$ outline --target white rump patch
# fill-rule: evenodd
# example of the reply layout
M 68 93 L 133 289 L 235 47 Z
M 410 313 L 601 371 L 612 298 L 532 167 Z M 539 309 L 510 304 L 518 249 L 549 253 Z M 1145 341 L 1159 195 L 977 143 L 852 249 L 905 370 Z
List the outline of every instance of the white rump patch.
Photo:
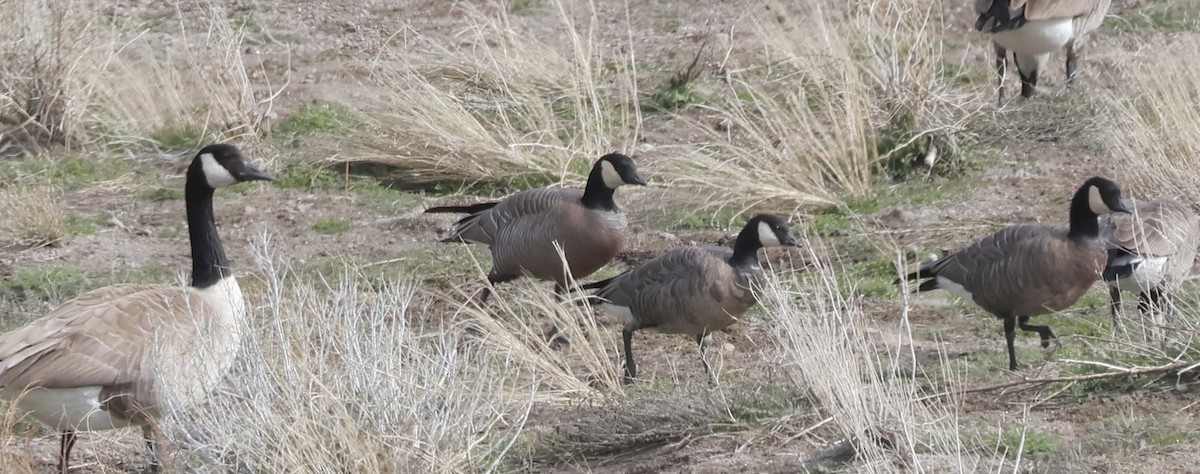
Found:
M 1046 56 L 1064 47 L 1075 35 L 1073 20 L 1069 18 L 1029 21 L 1017 29 L 1001 31 L 992 35 L 994 41 L 1017 54 L 1025 56 Z
M 603 181 L 607 188 L 612 189 L 616 189 L 622 185 L 625 184 L 624 181 L 611 162 L 605 160 L 601 162 L 601 170 Z
M 974 303 L 973 297 L 972 293 L 968 291 L 961 285 L 942 276 L 938 276 L 936 279 L 939 288 L 944 289 L 967 301 Z
M 209 153 L 205 153 L 200 157 L 202 164 L 202 170 L 209 186 L 215 189 L 231 185 L 238 182 L 227 169 L 218 163 L 213 155 Z
M 1090 209 L 1097 215 L 1102 215 L 1111 213 L 1112 211 L 1104 201 L 1100 194 L 1099 189 L 1095 186 L 1090 186 L 1088 192 L 1088 200 Z
M 603 303 L 601 307 L 604 310 L 620 319 L 623 324 L 627 324 L 633 321 L 633 316 L 630 308 L 625 306 L 620 306 L 608 303 Z
M 760 222 L 758 226 L 758 236 L 761 244 L 765 247 L 777 247 L 782 245 L 777 235 L 766 222 Z

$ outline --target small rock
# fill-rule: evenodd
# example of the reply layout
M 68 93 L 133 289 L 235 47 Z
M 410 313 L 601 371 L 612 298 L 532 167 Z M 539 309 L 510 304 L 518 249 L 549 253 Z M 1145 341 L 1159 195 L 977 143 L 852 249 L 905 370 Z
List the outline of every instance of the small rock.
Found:
M 724 343 L 722 346 L 722 352 L 729 353 L 733 353 L 736 349 L 736 348 L 733 344 L 729 343 Z

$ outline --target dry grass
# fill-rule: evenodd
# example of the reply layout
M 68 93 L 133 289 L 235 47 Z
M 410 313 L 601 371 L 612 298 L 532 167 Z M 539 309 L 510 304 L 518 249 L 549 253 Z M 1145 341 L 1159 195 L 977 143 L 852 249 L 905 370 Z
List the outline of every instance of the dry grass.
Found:
M 767 54 L 728 76 L 728 89 L 708 107 L 710 116 L 692 122 L 694 130 L 702 136 L 701 144 L 685 154 L 668 173 L 691 192 L 709 196 L 713 206 L 735 206 L 744 211 L 765 205 L 775 210 L 841 203 L 845 198 L 868 195 L 881 174 L 908 175 L 909 170 L 924 169 L 928 157 L 941 166 L 955 159 L 958 146 L 953 134 L 981 102 L 950 87 L 949 78 L 943 78 L 941 4 L 915 1 L 878 1 L 843 9 L 837 6 L 814 6 L 803 12 L 775 4 L 752 18 L 751 30 Z
M 84 125 L 88 119 L 89 98 L 110 37 L 101 23 L 98 6 L 93 2 L 78 0 L 36 0 L 0 2 L 0 17 L 6 18 L 6 27 L 0 30 L 0 81 L 0 145 L 8 144 L 26 148 L 46 143 L 63 143 L 72 146 L 88 140 Z
M 523 430 L 533 404 L 592 399 L 621 389 L 602 331 L 584 313 L 588 308 L 556 302 L 543 287 L 515 285 L 504 287 L 487 310 L 457 303 L 469 295 L 421 294 L 412 283 L 401 280 L 372 285 L 355 267 L 307 281 L 289 273 L 265 241 L 257 249 L 266 289 L 248 300 L 261 302 L 252 310 L 253 328 L 227 384 L 206 404 L 176 413 L 165 425 L 173 447 L 167 465 L 191 471 L 280 471 L 302 466 L 313 472 L 348 469 L 364 472 L 455 472 L 491 470 L 502 464 Z M 557 352 L 547 347 L 537 323 L 547 315 L 572 338 L 569 348 Z M 448 298 L 459 314 L 443 314 Z
M 194 148 L 215 141 L 237 141 L 244 146 L 254 146 L 265 132 L 267 118 L 271 113 L 274 99 L 288 83 L 272 83 L 270 74 L 244 54 L 246 32 L 232 21 L 225 10 L 216 6 L 208 6 L 197 12 L 176 11 L 177 27 L 165 36 L 145 33 L 124 38 L 103 68 L 104 80 L 95 84 L 94 99 L 101 107 L 98 119 L 103 123 L 96 130 L 110 144 L 140 144 L 149 139 L 153 145 L 169 148 Z M 162 43 L 174 44 L 172 48 L 163 48 Z
M 577 13 L 572 2 L 556 1 L 557 37 L 567 38 L 565 43 L 543 41 L 530 30 L 513 24 L 505 8 L 480 9 L 463 3 L 455 6 L 464 10 L 467 26 L 457 44 L 435 44 L 408 30 L 394 36 L 366 66 L 379 92 L 368 112 L 370 124 L 342 145 L 336 160 L 380 164 L 406 170 L 404 180 L 418 186 L 443 181 L 478 182 L 531 174 L 557 178 L 580 178 L 598 156 L 611 151 L 630 152 L 640 118 L 633 104 L 633 76 L 622 66 L 632 59 L 604 50 L 593 36 L 598 18 L 586 10 Z
M 764 303 L 768 313 L 776 315 L 775 335 L 780 366 L 801 392 L 806 393 L 827 423 L 839 433 L 842 461 L 847 451 L 856 457 L 855 472 L 892 472 L 905 469 L 921 472 L 974 472 L 993 467 L 998 460 L 971 452 L 970 441 L 961 438 L 956 397 L 952 392 L 947 398 L 928 404 L 916 401 L 930 394 L 913 375 L 921 370 L 910 352 L 913 342 L 906 304 L 899 328 L 877 327 L 868 320 L 859 300 L 839 290 L 839 275 L 816 255 L 811 255 L 818 269 L 808 276 L 786 278 L 765 287 Z M 832 449 L 826 460 L 812 461 L 809 468 L 829 468 L 821 464 L 835 461 L 838 449 Z M 957 380 L 961 374 L 945 373 L 940 375 L 948 380 Z M 949 365 L 940 370 L 950 371 Z
M 146 31 L 141 25 L 115 24 L 100 3 L 74 0 L 0 2 L 0 15 L 11 20 L 14 27 L 0 31 L 0 58 L 6 65 L 0 72 L 0 147 L 7 143 L 27 150 L 61 142 L 71 147 L 93 144 L 121 146 L 151 144 L 169 147 L 193 147 L 202 142 L 224 140 L 253 141 L 260 136 L 273 99 L 284 85 L 267 83 L 266 73 L 256 86 L 242 56 L 244 32 L 234 27 L 223 9 L 212 5 L 199 13 L 178 11 L 179 30 L 163 34 Z
M 1108 133 L 1102 134 L 1105 145 L 1120 162 L 1121 183 L 1129 188 L 1132 195 L 1148 199 L 1163 196 L 1172 197 L 1192 206 L 1200 205 L 1200 127 L 1200 105 L 1196 102 L 1200 91 L 1200 63 L 1193 58 L 1200 49 L 1200 39 L 1189 37 L 1172 41 L 1162 47 L 1162 53 L 1131 58 L 1118 74 L 1126 86 L 1106 96 Z M 1132 89 L 1140 93 L 1128 94 Z
M 17 184 L 6 188 L 0 188 L 0 222 L 5 223 L 0 228 L 0 238 L 25 246 L 57 245 L 69 236 L 66 213 L 58 188 L 48 185 L 37 185 Z

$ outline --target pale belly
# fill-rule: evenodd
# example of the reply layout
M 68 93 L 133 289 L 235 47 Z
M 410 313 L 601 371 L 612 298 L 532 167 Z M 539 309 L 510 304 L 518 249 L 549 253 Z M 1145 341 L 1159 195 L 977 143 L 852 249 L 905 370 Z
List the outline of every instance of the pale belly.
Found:
M 1142 259 L 1130 276 L 1118 279 L 1109 283 L 1110 286 L 1129 292 L 1143 292 L 1160 285 L 1166 280 L 1166 269 L 1167 257 L 1153 257 Z
M 1064 47 L 1074 35 L 1073 21 L 1068 18 L 1050 20 L 1032 21 L 1015 30 L 1007 30 L 991 35 L 994 41 L 1005 48 L 1021 55 L 1032 56 L 1048 54 Z
M 110 416 L 110 412 L 100 409 L 99 397 L 101 386 L 66 389 L 52 389 L 38 388 L 22 393 L 16 390 L 7 389 L 0 393 L 0 399 L 15 400 L 18 410 L 57 430 L 95 431 L 136 426 L 132 421 L 114 416 Z

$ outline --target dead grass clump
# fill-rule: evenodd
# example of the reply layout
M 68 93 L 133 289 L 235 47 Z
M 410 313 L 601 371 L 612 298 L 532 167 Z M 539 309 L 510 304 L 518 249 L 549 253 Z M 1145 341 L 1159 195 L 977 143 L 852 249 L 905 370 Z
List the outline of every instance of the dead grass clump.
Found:
M 959 146 L 955 137 L 976 99 L 953 90 L 942 63 L 944 26 L 939 5 L 911 0 L 879 1 L 848 6 L 814 6 L 802 11 L 775 3 L 751 20 L 755 38 L 764 45 L 765 57 L 752 59 L 761 64 L 727 76 L 728 90 L 709 107 L 711 116 L 692 123 L 704 142 L 671 172 L 675 182 L 714 197 L 708 201 L 750 209 L 764 202 L 780 208 L 840 203 L 844 198 L 869 195 L 879 177 L 900 178 L 954 170 Z
M 1108 132 L 1101 135 L 1105 145 L 1119 161 L 1118 167 L 1122 170 L 1122 184 L 1132 189 L 1131 195 L 1147 198 L 1169 197 L 1194 206 L 1200 205 L 1200 129 L 1196 125 L 1200 120 L 1200 63 L 1194 59 L 1200 48 L 1200 38 L 1180 37 L 1161 47 L 1161 54 L 1132 56 L 1118 72 L 1125 92 L 1116 91 L 1105 96 L 1109 119 Z
M 0 3 L 0 15 L 11 20 L 14 27 L 0 31 L 0 61 L 6 66 L 0 70 L 0 149 L 8 141 L 24 148 L 60 143 L 70 146 L 93 144 L 128 146 L 149 143 L 166 148 L 193 148 L 204 142 L 235 139 L 254 142 L 262 133 L 273 99 L 285 85 L 268 83 L 266 73 L 258 85 L 251 79 L 252 71 L 242 58 L 244 31 L 232 25 L 223 9 L 212 6 L 200 12 L 178 12 L 179 31 L 161 33 L 145 30 L 143 26 L 119 24 L 99 3 L 74 0 L 44 0 Z
M 488 352 L 463 340 L 461 331 L 438 322 L 442 318 L 424 313 L 411 283 L 399 281 L 373 286 L 349 267 L 340 275 L 304 281 L 277 266 L 267 243 L 258 249 L 266 286 L 261 295 L 247 299 L 265 303 L 251 309 L 254 327 L 246 332 L 247 341 L 226 386 L 205 405 L 174 414 L 165 425 L 171 445 L 189 447 L 176 450 L 167 463 L 185 471 L 287 472 L 302 466 L 306 471 L 403 472 L 413 471 L 460 472 L 486 470 L 502 460 L 523 427 L 540 384 L 528 378 L 529 368 L 500 353 Z
M 814 254 L 812 260 L 817 266 L 813 273 L 766 285 L 764 305 L 768 313 L 775 315 L 779 365 L 800 391 L 807 394 L 829 426 L 835 427 L 842 440 L 807 464 L 813 469 L 854 461 L 856 472 L 893 472 L 903 468 L 917 471 L 943 472 L 948 466 L 961 472 L 977 471 L 992 461 L 969 452 L 959 434 L 958 418 L 953 394 L 929 406 L 919 400 L 928 394 L 912 375 L 920 370 L 911 354 L 903 354 L 899 348 L 914 345 L 905 309 L 901 327 L 891 331 L 873 328 L 857 298 L 847 298 L 839 288 L 839 277 Z M 800 289 L 799 294 L 785 289 L 785 285 Z M 951 378 L 955 374 L 939 374 Z
M 511 21 L 505 8 L 482 10 L 462 3 L 453 7 L 463 9 L 469 24 L 456 44 L 434 44 L 415 34 L 398 35 L 367 65 L 375 86 L 380 90 L 369 113 L 369 123 L 342 145 L 340 160 L 378 164 L 407 171 L 404 179 L 415 186 L 442 182 L 488 182 L 515 175 L 542 175 L 541 184 L 558 179 L 582 177 L 596 158 L 612 150 L 630 152 L 639 118 L 633 97 L 633 78 L 620 66 L 629 60 L 609 51 L 591 34 L 599 28 L 597 15 L 570 11 L 564 2 L 555 2 L 559 29 L 553 33 L 566 42 L 545 41 L 530 30 Z
M 19 184 L 0 189 L 0 222 L 5 223 L 0 228 L 0 237 L 24 246 L 36 246 L 57 245 L 63 242 L 70 234 L 66 214 L 57 188 L 47 185 L 32 185 Z
M 85 132 L 91 92 L 99 67 L 104 62 L 109 36 L 101 22 L 100 7 L 94 2 L 78 0 L 33 0 L 25 1 L 0 2 L 0 18 L 5 18 L 6 26 L 0 30 L 0 102 L 0 149 L 7 142 L 26 149 L 52 143 L 62 143 L 71 146 L 88 139 Z

